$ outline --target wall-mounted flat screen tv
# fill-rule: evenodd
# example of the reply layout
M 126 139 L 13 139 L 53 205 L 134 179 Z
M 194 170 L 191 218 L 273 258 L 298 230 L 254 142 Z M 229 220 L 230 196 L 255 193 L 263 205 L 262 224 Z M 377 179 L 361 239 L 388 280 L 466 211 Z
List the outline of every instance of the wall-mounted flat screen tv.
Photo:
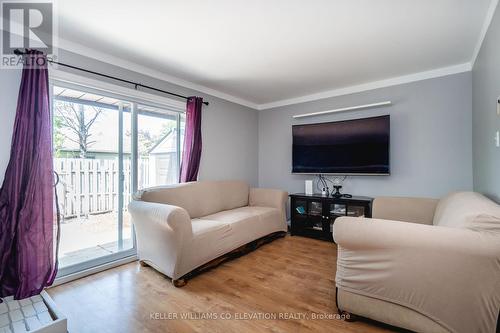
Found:
M 388 175 L 390 171 L 390 115 L 334 122 L 298 125 L 292 126 L 293 141 L 292 168 L 292 173 L 353 175 Z

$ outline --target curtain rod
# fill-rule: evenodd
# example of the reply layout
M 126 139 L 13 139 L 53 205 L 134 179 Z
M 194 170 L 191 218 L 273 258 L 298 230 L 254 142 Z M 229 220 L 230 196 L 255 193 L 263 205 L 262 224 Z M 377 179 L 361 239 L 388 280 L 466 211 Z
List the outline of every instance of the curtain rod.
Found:
M 177 97 L 182 98 L 187 100 L 189 97 L 163 90 L 139 83 L 124 79 L 101 73 L 79 67 L 59 62 L 49 59 L 47 59 L 48 62 L 73 69 L 111 79 L 125 83 L 130 84 L 135 86 L 135 90 L 137 87 L 141 87 L 166 94 Z M 26 55 L 26 52 L 19 49 L 14 50 L 15 55 Z M 204 101 L 202 104 L 209 105 L 209 102 Z

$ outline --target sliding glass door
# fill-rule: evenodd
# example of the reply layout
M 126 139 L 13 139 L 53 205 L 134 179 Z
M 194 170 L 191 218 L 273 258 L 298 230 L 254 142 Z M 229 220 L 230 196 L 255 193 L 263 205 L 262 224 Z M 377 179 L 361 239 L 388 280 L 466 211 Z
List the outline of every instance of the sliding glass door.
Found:
M 53 84 L 54 171 L 60 176 L 57 189 L 61 214 L 61 236 L 59 254 L 59 277 L 116 260 L 125 258 L 135 254 L 134 234 L 127 208 L 134 190 L 150 186 L 176 183 L 178 178 L 183 117 L 179 113 L 135 101 L 127 100 L 113 94 L 65 83 Z
M 179 123 L 180 119 L 184 123 L 179 114 L 173 112 L 169 113 L 161 110 L 139 105 L 137 122 L 138 126 L 138 189 L 164 184 L 173 184 L 178 182 L 179 174 L 181 138 L 184 136 L 183 127 Z

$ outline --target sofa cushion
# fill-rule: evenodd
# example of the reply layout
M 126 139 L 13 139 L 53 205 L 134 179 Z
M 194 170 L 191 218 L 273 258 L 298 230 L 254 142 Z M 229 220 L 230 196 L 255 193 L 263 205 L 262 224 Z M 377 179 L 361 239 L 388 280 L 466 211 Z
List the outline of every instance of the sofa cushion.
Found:
M 247 206 L 234 209 L 218 212 L 214 214 L 209 215 L 202 217 L 205 219 L 220 221 L 227 223 L 233 223 L 245 221 L 249 219 L 253 219 L 263 216 L 276 213 L 277 209 L 271 207 L 251 206 Z
M 197 218 L 191 220 L 192 229 L 193 233 L 193 237 L 197 237 L 207 233 L 217 232 L 222 231 L 229 230 L 230 226 L 226 223 L 218 221 Z
M 241 240 L 241 244 L 244 244 L 261 237 L 280 230 L 287 231 L 283 227 L 281 214 L 280 210 L 270 207 L 248 206 L 220 212 L 203 217 L 203 219 L 219 221 L 229 224 L 233 230 L 235 232 L 242 236 Z
M 166 186 L 155 187 L 144 190 L 140 193 L 140 200 L 167 204 L 182 207 L 187 211 L 191 218 L 196 218 L 225 210 L 246 206 L 248 205 L 249 195 L 249 188 L 248 184 L 242 181 L 202 181 L 200 182 L 192 182 Z
M 286 231 L 286 227 L 283 223 L 280 210 L 268 207 L 248 206 L 224 211 L 194 219 L 192 221 L 193 238 L 190 243 L 186 245 L 185 251 L 179 268 L 180 276 L 190 271 L 195 267 L 198 267 L 235 249 L 259 238 L 278 231 Z
M 443 197 L 439 202 L 437 206 L 433 221 L 433 224 L 439 226 L 465 228 L 475 227 L 481 229 L 481 225 L 483 224 L 478 217 L 482 215 L 500 218 L 500 206 L 479 193 L 473 192 L 455 192 Z

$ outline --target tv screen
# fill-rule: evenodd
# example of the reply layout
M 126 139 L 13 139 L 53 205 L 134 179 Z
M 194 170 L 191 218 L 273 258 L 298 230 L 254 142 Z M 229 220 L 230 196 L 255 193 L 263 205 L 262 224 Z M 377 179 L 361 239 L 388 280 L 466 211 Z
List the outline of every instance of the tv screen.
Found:
M 387 175 L 390 171 L 389 159 L 390 131 L 390 115 L 343 121 L 292 126 L 293 141 L 292 164 L 292 173 L 355 175 Z

